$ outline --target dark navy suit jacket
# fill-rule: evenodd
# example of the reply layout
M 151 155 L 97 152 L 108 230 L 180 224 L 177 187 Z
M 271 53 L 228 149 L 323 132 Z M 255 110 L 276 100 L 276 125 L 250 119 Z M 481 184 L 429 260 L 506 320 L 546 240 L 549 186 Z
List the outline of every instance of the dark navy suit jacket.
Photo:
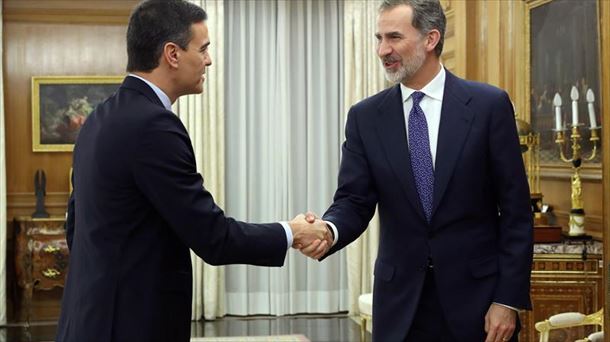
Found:
M 190 337 L 192 278 L 189 247 L 207 263 L 215 265 L 241 263 L 270 266 L 282 266 L 288 246 L 285 231 L 280 224 L 247 224 L 226 217 L 203 186 L 203 180 L 197 172 L 194 154 L 188 134 L 178 117 L 164 108 L 158 97 L 148 85 L 135 77 L 127 77 L 118 91 L 100 106 L 89 116 L 78 137 L 74 152 L 74 190 L 69 203 L 67 234 L 70 250 L 70 265 L 57 335 L 57 341 L 188 341 Z
M 496 302 L 522 309 L 530 309 L 529 287 L 532 256 L 532 219 L 528 185 L 521 156 L 512 105 L 506 92 L 488 85 L 462 80 L 447 72 L 442 106 L 436 160 L 432 219 L 428 224 L 418 196 L 411 168 L 400 87 L 396 85 L 360 102 L 352 107 L 348 116 L 337 190 L 332 205 L 322 218 L 335 224 L 339 232 L 339 240 L 329 253 L 341 249 L 363 233 L 378 203 L 380 222 L 380 245 L 375 267 L 373 310 L 373 336 L 375 341 L 400 341 L 405 339 L 414 316 L 422 289 L 429 257 L 433 261 L 440 302 L 452 333 L 460 341 L 484 341 L 484 317 L 491 303 Z

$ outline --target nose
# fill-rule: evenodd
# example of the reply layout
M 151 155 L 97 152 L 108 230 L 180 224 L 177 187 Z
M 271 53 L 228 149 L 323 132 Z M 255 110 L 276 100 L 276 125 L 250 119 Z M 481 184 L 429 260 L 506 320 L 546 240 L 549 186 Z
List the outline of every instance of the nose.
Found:
M 388 55 L 391 54 L 392 50 L 391 46 L 387 43 L 385 39 L 381 39 L 378 43 L 377 52 L 379 57 L 383 57 Z
M 212 64 L 212 60 L 210 55 L 208 54 L 206 55 L 205 64 L 207 66 L 211 66 Z

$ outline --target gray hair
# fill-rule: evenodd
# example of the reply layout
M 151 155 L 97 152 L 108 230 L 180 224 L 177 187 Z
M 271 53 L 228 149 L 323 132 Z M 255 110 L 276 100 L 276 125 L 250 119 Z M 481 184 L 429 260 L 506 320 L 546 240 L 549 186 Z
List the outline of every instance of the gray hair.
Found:
M 436 55 L 440 56 L 443 49 L 446 26 L 446 18 L 439 0 L 383 0 L 379 8 L 380 13 L 381 12 L 392 9 L 401 5 L 406 5 L 411 7 L 413 11 L 412 26 L 417 29 L 420 33 L 425 34 L 434 29 L 438 30 L 440 33 L 440 38 L 438 43 L 435 48 Z

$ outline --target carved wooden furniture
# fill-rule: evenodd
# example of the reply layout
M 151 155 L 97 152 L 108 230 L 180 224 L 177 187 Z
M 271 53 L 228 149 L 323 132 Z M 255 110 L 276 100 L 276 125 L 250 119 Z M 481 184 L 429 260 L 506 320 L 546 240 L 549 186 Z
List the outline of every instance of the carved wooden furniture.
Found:
M 603 307 L 603 278 L 600 254 L 588 254 L 583 261 L 581 252 L 572 254 L 535 254 L 532 272 L 531 293 L 533 311 L 520 312 L 522 327 L 519 341 L 529 341 L 534 342 L 540 339 L 534 326 L 536 322 L 543 321 L 554 315 L 565 312 L 583 312 L 587 313 L 596 312 Z M 595 331 L 594 326 L 552 330 L 548 341 L 574 341 Z
M 15 257 L 16 273 L 18 285 L 24 289 L 23 301 L 26 312 L 26 322 L 29 324 L 32 299 L 34 289 L 39 290 L 50 290 L 56 287 L 64 287 L 68 266 L 68 249 L 65 237 L 64 223 L 65 219 L 61 217 L 55 217 L 39 219 L 28 217 L 18 217 L 14 219 L 15 239 Z

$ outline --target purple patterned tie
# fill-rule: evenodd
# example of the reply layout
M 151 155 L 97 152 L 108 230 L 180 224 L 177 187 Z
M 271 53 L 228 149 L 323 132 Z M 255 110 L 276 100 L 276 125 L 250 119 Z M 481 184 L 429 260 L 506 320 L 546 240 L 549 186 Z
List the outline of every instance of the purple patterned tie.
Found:
M 434 177 L 432 158 L 430 148 L 428 128 L 427 122 L 424 113 L 419 104 L 425 94 L 417 91 L 411 94 L 413 102 L 412 108 L 409 114 L 408 125 L 408 137 L 411 165 L 415 180 L 417 191 L 424 210 L 427 221 L 430 222 L 432 210 Z

